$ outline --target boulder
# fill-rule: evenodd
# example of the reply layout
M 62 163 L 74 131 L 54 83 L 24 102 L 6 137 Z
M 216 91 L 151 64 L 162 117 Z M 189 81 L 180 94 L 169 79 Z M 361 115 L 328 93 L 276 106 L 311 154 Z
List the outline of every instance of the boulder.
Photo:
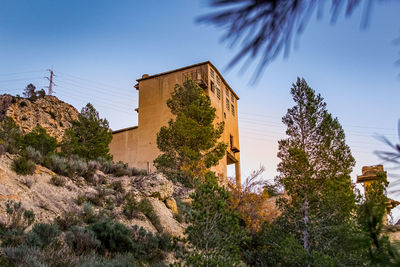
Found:
M 165 202 L 166 206 L 170 209 L 172 210 L 172 212 L 177 213 L 178 213 L 178 209 L 177 204 L 174 198 L 171 197 L 165 200 Z
M 143 176 L 136 178 L 133 182 L 135 188 L 138 192 L 140 194 L 147 197 L 153 197 L 158 199 L 162 201 L 171 197 L 173 193 L 173 189 L 174 187 L 172 182 L 167 179 L 162 175 L 157 173 L 155 173 L 147 176 Z
M 167 208 L 165 204 L 158 199 L 154 198 L 149 198 L 149 200 L 154 210 L 154 211 L 159 218 L 162 230 L 165 233 L 167 233 L 173 236 L 183 236 L 184 230 L 183 226 L 178 222 L 174 219 L 173 214 L 170 209 Z

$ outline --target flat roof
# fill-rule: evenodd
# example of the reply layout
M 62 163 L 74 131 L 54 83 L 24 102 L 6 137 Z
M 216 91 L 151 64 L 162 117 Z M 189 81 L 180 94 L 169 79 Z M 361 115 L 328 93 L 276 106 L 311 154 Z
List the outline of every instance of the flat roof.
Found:
M 126 128 L 125 128 L 113 131 L 112 130 L 112 134 L 114 134 L 126 131 L 132 130 L 138 128 L 138 126 L 134 126 Z
M 215 69 L 217 73 L 221 78 L 225 85 L 231 90 L 234 95 L 238 100 L 240 99 L 236 93 L 234 91 L 229 85 L 216 67 L 209 61 L 205 61 L 200 63 L 199 63 L 172 70 L 156 74 L 147 76 L 148 77 L 143 77 L 136 80 L 138 82 L 149 79 L 164 75 L 166 75 L 174 72 L 183 71 L 183 70 L 208 64 Z

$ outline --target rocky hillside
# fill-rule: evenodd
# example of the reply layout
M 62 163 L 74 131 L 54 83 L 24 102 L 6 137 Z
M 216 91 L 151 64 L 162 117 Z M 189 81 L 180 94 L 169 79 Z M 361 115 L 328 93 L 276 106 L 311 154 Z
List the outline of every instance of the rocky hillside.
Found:
M 160 232 L 167 233 L 173 236 L 182 236 L 186 224 L 178 222 L 176 218 L 178 213 L 176 199 L 184 203 L 189 201 L 189 191 L 182 187 L 174 185 L 162 176 L 157 174 L 142 176 L 130 176 L 114 177 L 97 171 L 94 177 L 94 182 L 88 184 L 83 177 L 72 178 L 56 176 L 64 181 L 64 184 L 57 186 L 50 180 L 56 175 L 47 168 L 37 165 L 34 175 L 19 176 L 11 169 L 12 159 L 16 156 L 6 153 L 0 156 L 0 222 L 6 223 L 9 219 L 5 209 L 7 201 L 21 202 L 24 209 L 33 211 L 36 217 L 35 222 L 53 222 L 55 218 L 69 213 L 80 214 L 84 211 L 84 201 L 92 203 L 94 211 L 107 210 L 112 213 L 112 217 L 128 226 L 137 225 L 152 233 Z M 154 225 L 155 220 L 139 210 L 135 211 L 135 216 L 126 216 L 126 195 L 131 195 L 137 203 L 142 199 L 146 199 L 150 202 L 155 214 L 159 221 Z
M 65 130 L 66 129 L 71 126 L 71 121 L 78 119 L 78 111 L 72 106 L 60 100 L 56 97 L 47 95 L 34 101 L 30 101 L 29 99 L 17 97 L 5 94 L 0 96 L 0 121 L 4 119 L 7 116 L 12 117 L 24 134 L 30 132 L 34 128 L 39 125 L 47 130 L 47 133 L 61 141 L 63 135 Z

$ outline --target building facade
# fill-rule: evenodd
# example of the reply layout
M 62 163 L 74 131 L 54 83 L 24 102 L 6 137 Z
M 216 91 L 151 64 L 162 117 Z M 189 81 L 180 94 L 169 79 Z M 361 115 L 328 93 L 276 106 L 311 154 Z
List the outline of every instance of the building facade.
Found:
M 227 83 L 220 73 L 211 62 L 207 61 L 201 63 L 165 72 L 153 75 L 144 74 L 141 78 L 136 81 L 138 82 L 134 87 L 139 91 L 139 105 L 136 110 L 138 113 L 138 125 L 133 127 L 113 131 L 113 137 L 110 147 L 110 152 L 113 156 L 115 161 L 122 161 L 127 163 L 132 166 L 152 172 L 156 170 L 152 162 L 160 153 L 157 147 L 156 138 L 157 134 L 162 126 L 168 125 L 168 121 L 173 117 L 166 103 L 169 98 L 170 98 L 176 84 L 182 85 L 184 81 L 190 79 L 196 82 L 205 92 L 210 98 L 212 104 L 216 109 L 216 122 L 224 121 L 225 125 L 221 140 L 228 145 L 226 156 L 220 160 L 219 164 L 212 169 L 220 177 L 227 177 L 227 165 L 235 164 L 235 175 L 237 184 L 240 184 L 240 158 L 237 101 L 240 99 Z

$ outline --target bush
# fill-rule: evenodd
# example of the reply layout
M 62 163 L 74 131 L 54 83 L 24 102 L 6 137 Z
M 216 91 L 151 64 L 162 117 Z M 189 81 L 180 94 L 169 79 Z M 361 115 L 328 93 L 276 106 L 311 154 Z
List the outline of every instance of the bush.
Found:
M 24 234 L 23 230 L 19 229 L 10 229 L 4 233 L 1 237 L 2 241 L 1 245 L 2 247 L 13 246 L 19 246 L 23 244 L 24 242 Z
M 30 146 L 37 150 L 38 151 L 43 155 L 45 156 L 55 151 L 57 146 L 57 139 L 48 135 L 45 129 L 41 127 L 36 127 L 30 132 L 23 136 L 22 143 L 21 143 L 23 148 Z
M 26 175 L 33 174 L 35 170 L 36 166 L 36 165 L 32 160 L 28 160 L 26 157 L 20 156 L 16 158 L 15 158 L 12 163 L 12 168 L 17 174 L 22 175 Z
M 6 212 L 9 217 L 9 222 L 7 226 L 8 228 L 13 229 L 23 230 L 25 229 L 33 223 L 35 219 L 35 215 L 33 211 L 27 210 L 22 207 L 21 202 L 7 201 L 6 204 Z
M 19 107 L 22 108 L 27 106 L 27 103 L 25 101 L 22 101 L 19 103 Z
M 25 154 L 26 158 L 31 160 L 37 164 L 42 164 L 44 159 L 43 158 L 42 153 L 31 146 L 27 146 L 25 150 Z
M 151 203 L 148 199 L 145 198 L 141 200 L 139 204 L 139 210 L 146 215 L 146 216 L 157 230 L 158 232 L 162 232 L 163 231 L 159 218 L 155 212 Z
M 113 259 L 102 257 L 97 254 L 92 254 L 82 258 L 79 263 L 78 265 L 81 267 L 104 267 L 102 266 L 111 267 L 129 267 L 142 266 L 142 264 L 138 264 L 136 263 L 136 259 L 134 257 L 131 253 L 126 253 L 122 254 L 116 254 Z
M 21 179 L 20 182 L 29 188 L 31 188 L 33 184 L 37 182 L 38 181 L 34 178 L 30 177 L 25 177 Z
M 87 228 L 77 226 L 73 226 L 66 235 L 65 239 L 70 248 L 78 255 L 88 254 L 100 247 L 101 243 L 100 241 L 96 239 L 94 232 Z
M 125 203 L 123 207 L 123 213 L 126 217 L 128 219 L 132 219 L 138 216 L 139 206 L 139 204 L 135 199 L 132 193 L 129 193 L 125 195 Z
M 11 117 L 5 117 L 3 121 L 0 122 L 0 143 L 4 148 L 5 152 L 8 152 L 14 154 L 18 153 L 20 147 L 20 143 L 22 138 L 21 132 L 19 128 Z
M 76 202 L 77 206 L 78 204 L 79 206 L 88 201 L 87 197 L 84 195 L 78 195 L 78 196 L 75 202 Z
M 71 226 L 77 225 L 80 223 L 80 219 L 76 213 L 77 212 L 73 212 L 69 211 L 71 212 L 67 212 L 61 216 L 57 216 L 54 221 L 54 222 L 58 227 L 60 230 L 64 231 L 68 230 Z
M 123 194 L 125 193 L 125 189 L 124 189 L 121 181 L 115 181 L 111 183 L 111 188 L 115 191 L 119 193 Z
M 91 204 L 87 202 L 83 205 L 83 207 L 81 217 L 84 222 L 88 224 L 90 224 L 96 222 L 98 218 L 96 213 L 94 211 Z
M 62 177 L 57 175 L 53 175 L 50 180 L 50 183 L 58 187 L 62 187 L 64 186 L 66 182 L 65 178 Z
M 99 222 L 93 224 L 88 227 L 95 233 L 96 237 L 101 243 L 101 248 L 103 252 L 108 251 L 113 253 L 120 252 L 118 253 L 132 251 L 133 247 L 134 247 L 134 243 L 131 236 L 131 231 L 125 226 L 119 222 L 115 222 L 109 219 L 104 219 Z
M 42 223 L 38 223 L 33 226 L 32 230 L 28 233 L 26 238 L 26 242 L 28 245 L 43 248 L 47 246 L 52 242 L 59 236 L 60 232 L 57 227 L 58 226 L 50 224 Z

